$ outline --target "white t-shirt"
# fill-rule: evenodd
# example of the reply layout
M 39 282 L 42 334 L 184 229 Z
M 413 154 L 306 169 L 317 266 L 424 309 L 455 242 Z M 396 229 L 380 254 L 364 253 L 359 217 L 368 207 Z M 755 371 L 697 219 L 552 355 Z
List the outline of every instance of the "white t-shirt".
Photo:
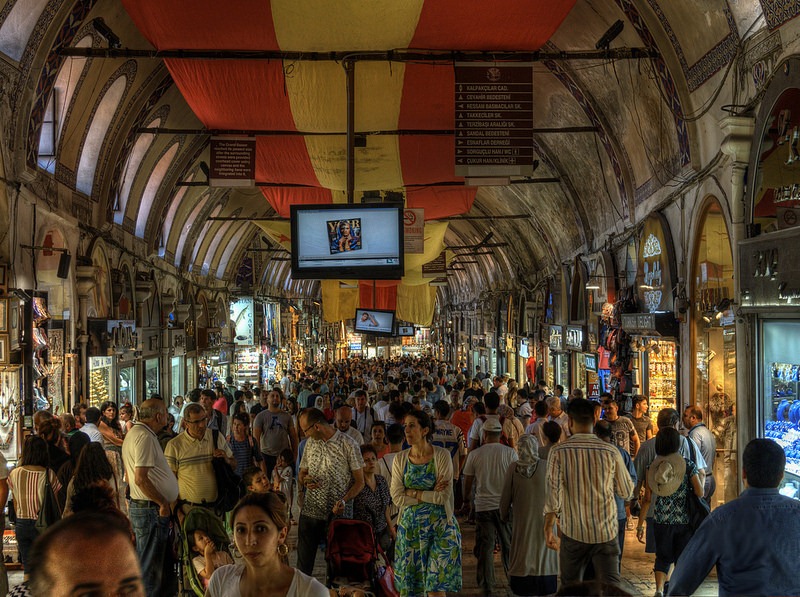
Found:
M 245 566 L 241 564 L 224 566 L 215 570 L 210 580 L 206 593 L 206 597 L 240 597 L 239 585 Z M 287 593 L 287 597 L 330 597 L 330 591 L 316 579 L 306 575 L 298 570 L 295 570 L 292 582 Z
M 176 477 L 167 462 L 156 435 L 149 427 L 142 423 L 135 423 L 127 435 L 122 447 L 122 457 L 125 468 L 128 472 L 130 495 L 133 499 L 146 500 L 150 499 L 137 485 L 135 481 L 135 471 L 137 467 L 143 467 L 148 469 L 148 478 L 158 491 L 168 502 L 172 502 L 178 497 L 179 487 Z
M 484 445 L 469 453 L 463 472 L 467 476 L 475 476 L 475 512 L 481 512 L 499 509 L 506 472 L 511 463 L 518 460 L 518 455 L 514 449 L 499 443 L 493 443 Z

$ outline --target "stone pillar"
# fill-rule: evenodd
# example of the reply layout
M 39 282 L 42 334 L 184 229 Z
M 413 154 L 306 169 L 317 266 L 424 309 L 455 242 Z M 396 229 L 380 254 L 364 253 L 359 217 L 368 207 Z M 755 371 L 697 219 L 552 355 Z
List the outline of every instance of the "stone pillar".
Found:
M 731 239 L 734 274 L 734 293 L 736 306 L 736 351 L 737 355 L 736 394 L 737 446 L 738 471 L 742 470 L 742 452 L 747 442 L 756 436 L 756 393 L 754 371 L 755 344 L 752 337 L 752 316 L 740 313 L 738 307 L 741 295 L 739 245 L 746 238 L 745 227 L 745 179 L 751 151 L 755 124 L 754 118 L 747 116 L 729 116 L 722 119 L 719 124 L 725 135 L 720 151 L 731 158 L 731 191 L 730 195 L 731 227 Z M 755 173 L 750 173 L 749 178 L 751 182 L 755 177 Z
M 81 386 L 81 395 L 84 400 L 88 402 L 89 397 L 88 372 L 88 363 L 87 346 L 89 338 L 88 329 L 88 308 L 89 294 L 96 284 L 95 277 L 95 271 L 93 266 L 78 265 L 75 269 L 76 273 L 76 288 L 78 297 L 79 311 L 78 315 L 79 317 L 78 324 L 79 332 L 77 339 L 80 357 L 80 373 L 79 377 Z

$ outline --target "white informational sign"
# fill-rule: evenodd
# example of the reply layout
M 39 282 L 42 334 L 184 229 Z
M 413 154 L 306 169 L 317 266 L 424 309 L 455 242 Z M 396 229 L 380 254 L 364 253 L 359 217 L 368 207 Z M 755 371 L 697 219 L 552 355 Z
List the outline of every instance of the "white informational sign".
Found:
M 406 254 L 420 254 L 424 253 L 424 209 L 404 209 L 404 249 Z
M 250 346 L 254 344 L 254 302 L 252 297 L 239 297 L 235 302 L 231 301 L 230 310 L 231 328 L 234 335 L 234 343 L 237 345 L 245 345 Z

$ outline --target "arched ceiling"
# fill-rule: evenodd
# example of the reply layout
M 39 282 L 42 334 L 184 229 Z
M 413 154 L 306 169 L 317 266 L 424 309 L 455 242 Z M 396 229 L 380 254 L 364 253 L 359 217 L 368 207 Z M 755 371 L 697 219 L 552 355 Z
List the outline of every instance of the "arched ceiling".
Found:
M 504 50 L 541 48 L 550 55 L 594 50 L 597 40 L 619 19 L 625 26 L 610 48 L 643 48 L 656 57 L 635 59 L 554 59 L 533 61 L 535 153 L 539 163 L 531 182 L 478 188 L 470 212 L 451 218 L 445 242 L 467 264 L 453 268 L 447 291 L 452 300 L 469 301 L 485 289 L 528 287 L 577 255 L 592 253 L 606 246 L 610 238 L 644 218 L 640 205 L 680 174 L 700 167 L 706 160 L 705 123 L 696 116 L 720 86 L 746 35 L 764 26 L 760 1 L 577 0 L 551 4 L 551 0 L 531 0 L 518 6 L 565 6 L 554 33 Z M 15 149 L 17 171 L 39 169 L 37 176 L 51 176 L 65 188 L 91 200 L 93 227 L 120 226 L 137 241 L 140 250 L 184 271 L 231 281 L 245 253 L 255 257 L 262 286 L 281 293 L 318 293 L 318 283 L 292 281 L 287 256 L 251 220 L 277 216 L 258 188 L 208 188 L 201 163 L 209 161 L 208 134 L 186 100 L 163 59 L 148 57 L 62 57 L 62 47 L 107 48 L 110 42 L 95 20 L 101 18 L 123 49 L 152 50 L 153 38 L 177 43 L 171 18 L 195 32 L 191 48 L 245 49 L 225 30 L 233 7 L 214 2 L 125 2 L 136 13 L 133 19 L 121 1 L 0 0 L 0 47 L 3 71 L 17 86 L 10 92 L 14 135 L 6 142 Z M 347 19 L 318 20 L 323 2 L 271 2 L 291 7 L 296 23 L 305 15 L 311 29 L 334 27 Z M 54 156 L 37 155 L 38 139 L 52 101 L 59 131 Z M 281 36 L 314 51 L 315 34 L 285 26 Z M 483 48 L 481 22 L 475 22 L 461 47 L 442 47 L 454 50 Z M 398 14 L 376 16 L 383 29 L 374 33 L 393 40 Z M 138 14 L 157 6 L 170 18 L 149 20 Z M 264 18 L 270 2 L 245 2 L 260 18 Z M 344 31 L 333 50 L 355 50 Z M 504 14 L 500 22 L 524 32 L 514 14 Z M 491 243 L 475 255 L 471 249 L 492 232 Z M 160 127 L 170 132 L 142 133 L 142 127 Z M 369 28 L 357 35 L 369 47 Z M 284 73 L 301 66 L 285 60 Z M 308 101 L 325 101 L 309 89 Z M 428 10 L 435 2 L 422 0 L 416 3 Z M 388 51 L 396 46 L 367 48 Z M 264 105 L 265 116 L 275 107 Z

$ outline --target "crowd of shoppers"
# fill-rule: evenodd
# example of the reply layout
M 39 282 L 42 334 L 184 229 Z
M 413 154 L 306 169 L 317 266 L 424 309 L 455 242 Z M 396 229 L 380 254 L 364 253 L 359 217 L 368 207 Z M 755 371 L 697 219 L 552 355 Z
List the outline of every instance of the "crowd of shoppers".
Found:
M 514 595 L 548 595 L 591 580 L 593 587 L 620 586 L 625 531 L 634 522 L 628 505 L 642 496 L 636 536 L 654 556 L 656 595 L 690 594 L 717 563 L 721 594 L 768 594 L 729 564 L 743 561 L 723 545 L 737 540 L 729 516 L 756 516 L 767 503 L 787 531 L 799 520 L 796 503 L 776 493 L 784 464 L 772 441 L 755 440 L 745 452 L 746 493 L 716 511 L 697 529 L 688 524 L 688 497 L 711 497 L 713 448 L 699 408 L 663 409 L 653 424 L 645 397 L 634 397 L 632 412 L 623 413 L 613 395 L 587 401 L 580 392 L 550 391 L 543 383 L 518 386 L 509 376 L 478 373 L 474 378 L 432 359 L 354 360 L 285 374 L 267 389 L 197 388 L 168 407 L 158 396 L 142 401 L 136 409 L 109 403 L 75 410 L 64 418 L 37 412 L 35 434 L 26 439 L 21 460 L 7 478 L 17 514 L 16 530 L 22 564 L 36 576 L 16 589 L 18 595 L 48 586 L 47 565 L 32 565 L 31 552 L 47 554 L 66 537 L 83 535 L 73 524 L 59 523 L 40 536 L 35 524 L 42 501 L 45 474 L 68 518 L 83 521 L 88 506 L 128 522 L 128 549 L 136 549 L 132 585 L 148 596 L 177 594 L 169 533 L 192 508 L 213 509 L 219 493 L 212 465 L 214 458 L 225 462 L 241 476 L 248 492 L 227 518 L 237 556 L 231 565 L 206 533 L 194 533 L 192 543 L 202 564 L 208 595 L 330 595 L 312 575 L 333 518 L 353 518 L 367 522 L 394 574 L 399 595 L 443 595 L 463 589 L 462 558 L 474 558 L 477 584 L 485 595 L 497 594 L 499 573 L 505 576 Z M 788 549 L 758 581 L 782 594 L 797 593 Z M 297 569 L 288 566 L 289 534 L 297 513 Z M 462 553 L 462 527 L 475 524 L 475 551 Z M 756 571 L 765 569 L 756 545 L 742 551 Z M 119 526 L 115 521 L 107 531 L 112 541 Z M 764 528 L 776 527 L 772 518 L 759 521 Z M 677 432 L 681 419 L 689 437 Z M 340 594 L 361 594 L 345 586 Z

